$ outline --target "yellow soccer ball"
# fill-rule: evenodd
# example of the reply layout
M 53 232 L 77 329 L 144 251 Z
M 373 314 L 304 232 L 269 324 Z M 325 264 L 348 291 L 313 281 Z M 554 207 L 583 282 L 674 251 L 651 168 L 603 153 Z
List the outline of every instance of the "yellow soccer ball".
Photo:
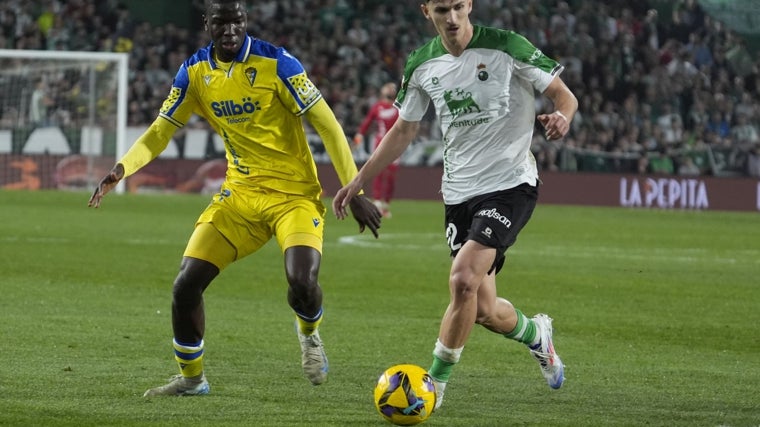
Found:
M 428 419 L 434 409 L 436 397 L 434 383 L 425 369 L 413 364 L 399 364 L 389 368 L 380 375 L 374 390 L 374 399 L 376 408 L 383 418 L 394 424 L 407 426 L 419 424 Z

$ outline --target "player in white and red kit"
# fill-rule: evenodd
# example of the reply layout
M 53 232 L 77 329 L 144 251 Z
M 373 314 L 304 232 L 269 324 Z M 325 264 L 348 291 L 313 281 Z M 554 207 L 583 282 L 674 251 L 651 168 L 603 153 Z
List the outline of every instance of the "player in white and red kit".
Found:
M 375 131 L 373 145 L 373 151 L 377 148 L 382 139 L 398 118 L 398 110 L 394 105 L 397 90 L 396 83 L 387 83 L 380 88 L 380 98 L 370 109 L 359 127 L 354 139 L 355 145 L 362 145 L 364 141 L 364 135 L 369 131 L 371 126 L 375 124 Z M 396 175 L 400 162 L 399 157 L 373 179 L 372 191 L 375 204 L 386 218 L 391 216 L 389 207 L 395 188 Z

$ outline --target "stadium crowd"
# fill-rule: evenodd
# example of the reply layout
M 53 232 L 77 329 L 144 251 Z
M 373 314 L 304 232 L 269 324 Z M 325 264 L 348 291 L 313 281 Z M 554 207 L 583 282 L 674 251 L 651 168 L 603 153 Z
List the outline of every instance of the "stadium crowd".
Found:
M 516 30 L 566 67 L 562 77 L 581 102 L 571 133 L 560 143 L 545 141 L 539 128 L 535 133 L 534 152 L 542 170 L 631 172 L 676 175 L 760 175 L 760 49 L 751 50 L 740 36 L 704 12 L 696 0 L 657 1 L 589 0 L 479 0 L 472 17 L 474 22 Z M 333 108 L 347 135 L 353 135 L 370 106 L 376 101 L 380 86 L 389 81 L 399 82 L 407 53 L 434 34 L 418 11 L 420 0 L 389 2 L 374 0 L 262 0 L 251 3 L 249 29 L 252 35 L 286 47 L 298 57 Z M 165 97 L 179 63 L 197 48 L 210 42 L 203 32 L 169 23 L 159 26 L 137 20 L 125 2 L 114 0 L 52 0 L 40 1 L 0 0 L 0 47 L 10 49 L 82 50 L 128 52 L 130 56 L 129 125 L 148 125 Z M 440 135 L 431 113 L 417 145 L 416 155 L 405 163 L 436 164 L 433 147 Z M 549 106 L 538 103 L 537 112 L 551 111 Z M 198 7 L 200 0 L 188 1 L 186 7 Z

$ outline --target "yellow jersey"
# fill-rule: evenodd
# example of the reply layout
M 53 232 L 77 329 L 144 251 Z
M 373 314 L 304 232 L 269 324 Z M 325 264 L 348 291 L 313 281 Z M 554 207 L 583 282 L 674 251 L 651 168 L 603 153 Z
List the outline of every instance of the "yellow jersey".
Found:
M 159 116 L 180 128 L 185 125 L 193 113 L 206 119 L 223 140 L 226 150 L 228 181 L 263 190 L 310 196 L 318 196 L 321 191 L 316 168 L 302 123 L 302 115 L 322 99 L 322 95 L 308 77 L 301 63 L 285 49 L 247 35 L 243 45 L 234 61 L 228 64 L 218 63 L 213 56 L 212 45 L 200 49 L 181 65 L 175 77 L 169 94 L 162 106 Z

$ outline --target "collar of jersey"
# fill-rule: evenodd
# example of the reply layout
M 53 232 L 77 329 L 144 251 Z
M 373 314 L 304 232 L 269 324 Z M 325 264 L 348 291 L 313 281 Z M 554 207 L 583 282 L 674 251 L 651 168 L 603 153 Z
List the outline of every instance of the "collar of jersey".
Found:
M 233 61 L 234 62 L 245 62 L 249 56 L 253 39 L 250 35 L 246 35 L 246 39 L 245 40 Z M 213 50 L 213 42 L 208 45 L 208 62 L 212 69 L 217 69 L 219 67 L 214 59 Z

